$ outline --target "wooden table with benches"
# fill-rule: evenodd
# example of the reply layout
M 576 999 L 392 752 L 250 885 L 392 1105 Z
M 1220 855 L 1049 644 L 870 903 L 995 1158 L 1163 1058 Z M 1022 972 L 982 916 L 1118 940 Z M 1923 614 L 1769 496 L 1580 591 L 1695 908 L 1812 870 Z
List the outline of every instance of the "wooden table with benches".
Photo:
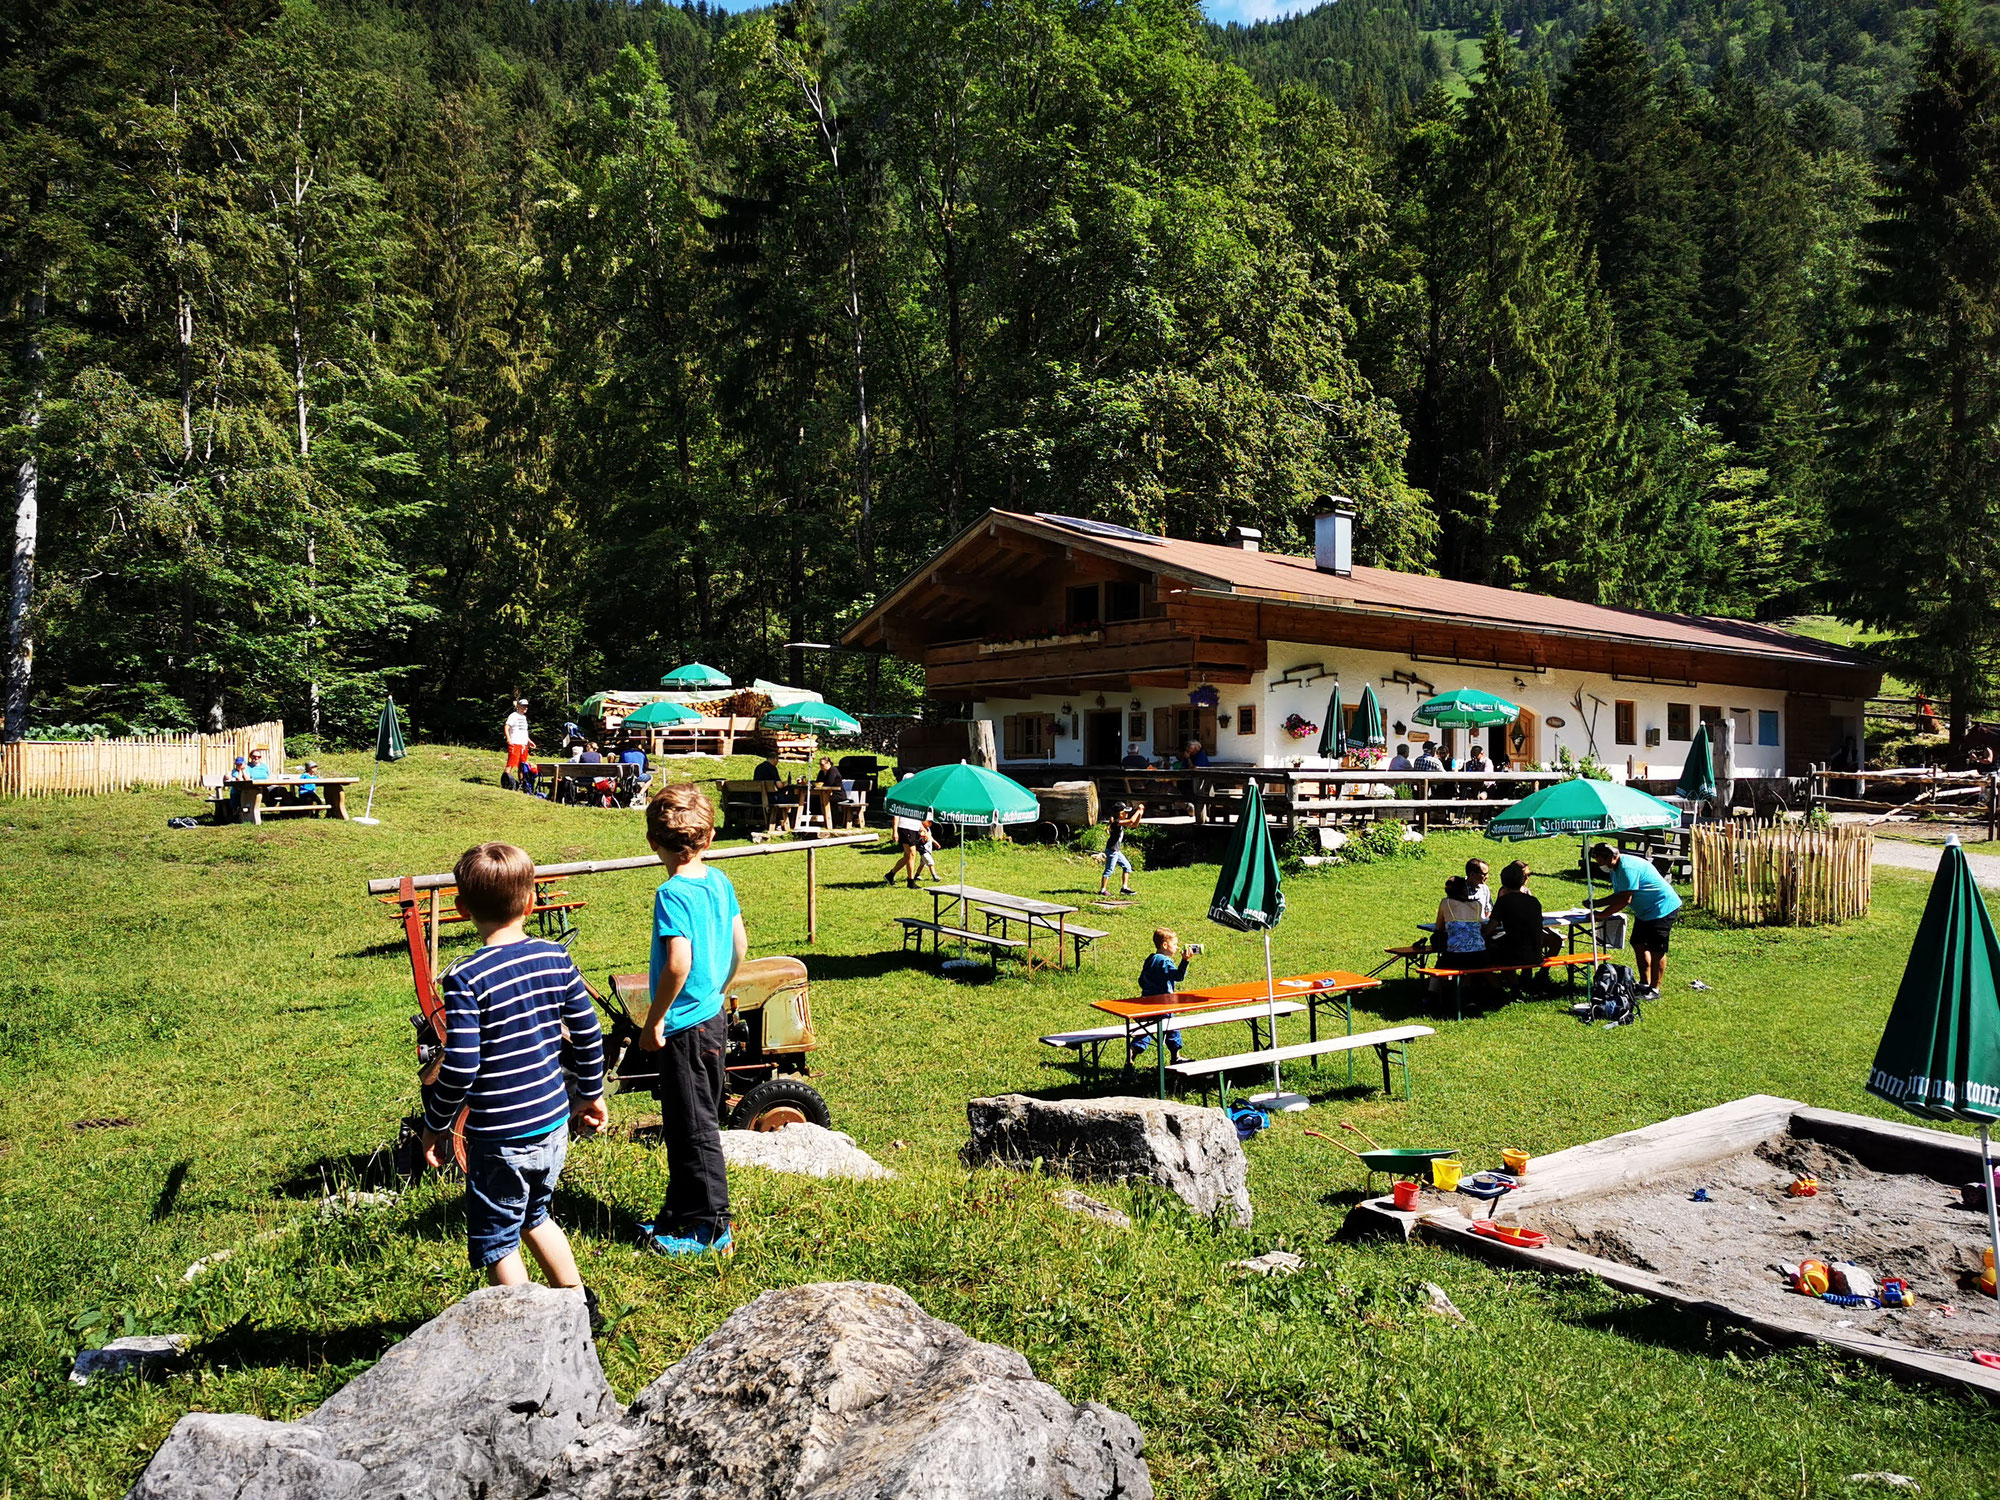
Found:
M 913 937 L 919 950 L 924 932 L 932 936 L 934 953 L 945 938 L 986 946 L 995 963 L 1001 951 L 1021 951 L 1032 969 L 1039 964 L 1032 944 L 1037 931 L 1055 934 L 1055 966 L 1063 968 L 1063 948 L 1073 933 L 1066 920 L 1079 909 L 1072 905 L 1023 897 L 969 885 L 941 884 L 929 887 L 934 909 L 931 921 L 908 917 L 896 919 L 903 926 L 906 950 Z M 987 930 L 982 933 L 970 928 L 974 904 L 984 909 Z M 1025 923 L 1026 938 L 1015 938 L 1005 930 L 1012 920 Z M 1093 929 L 1081 929 L 1090 936 L 1079 941 L 1078 955 L 1080 960 L 1082 943 L 1105 935 Z M 946 922 L 947 910 L 956 907 L 960 915 L 956 923 Z M 992 932 L 997 922 L 1002 932 Z
M 312 776 L 274 776 L 264 780 L 224 780 L 210 789 L 217 822 L 247 817 L 252 824 L 261 824 L 266 814 L 324 816 L 348 820 L 344 802 L 345 788 L 358 782 L 358 777 L 316 775 Z M 311 802 L 273 800 L 273 793 L 284 792 L 295 797 L 300 786 L 313 786 L 321 799 Z

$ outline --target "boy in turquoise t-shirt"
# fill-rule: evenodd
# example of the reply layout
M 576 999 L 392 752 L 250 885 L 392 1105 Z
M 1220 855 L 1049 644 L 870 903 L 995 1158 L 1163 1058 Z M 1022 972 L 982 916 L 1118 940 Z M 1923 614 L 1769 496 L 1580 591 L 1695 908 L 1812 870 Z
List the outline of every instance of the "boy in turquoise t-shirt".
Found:
M 726 1172 L 720 1137 L 720 1115 L 727 1083 L 728 1019 L 722 1006 L 726 991 L 747 950 L 747 936 L 734 890 L 728 878 L 702 858 L 713 837 L 713 809 L 706 796 L 691 783 L 665 787 L 647 806 L 647 841 L 669 872 L 654 901 L 650 1008 L 638 1045 L 663 1055 L 656 1093 L 662 1108 L 662 1138 L 669 1165 L 669 1187 L 656 1222 L 642 1227 L 645 1248 L 671 1257 L 733 1252 Z

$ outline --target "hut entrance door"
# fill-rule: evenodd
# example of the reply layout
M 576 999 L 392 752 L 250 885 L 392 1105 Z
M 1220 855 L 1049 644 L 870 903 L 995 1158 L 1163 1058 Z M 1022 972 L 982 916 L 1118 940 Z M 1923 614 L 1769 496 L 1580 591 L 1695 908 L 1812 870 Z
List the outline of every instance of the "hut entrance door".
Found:
M 1113 710 L 1088 712 L 1085 716 L 1085 764 L 1116 767 L 1123 757 L 1123 713 Z
M 1516 722 L 1506 728 L 1508 758 L 1512 766 L 1518 767 L 1537 762 L 1540 758 L 1539 735 L 1539 716 L 1532 710 L 1523 707 Z

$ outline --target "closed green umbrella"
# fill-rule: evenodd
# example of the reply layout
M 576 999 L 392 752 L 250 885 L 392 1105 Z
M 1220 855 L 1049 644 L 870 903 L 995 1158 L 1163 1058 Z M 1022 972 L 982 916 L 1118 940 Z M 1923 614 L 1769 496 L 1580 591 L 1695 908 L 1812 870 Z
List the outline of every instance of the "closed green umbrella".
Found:
M 727 674 L 699 662 L 680 666 L 665 674 L 661 680 L 661 687 L 675 689 L 694 689 L 731 686 L 731 681 Z
M 2000 1208 L 1996 1210 L 1989 1130 L 2000 1117 L 2000 967 L 2000 941 L 1956 836 L 1947 842 L 1867 1083 L 1868 1092 L 1926 1119 L 1971 1122 L 1978 1126 L 1990 1234 L 2000 1262 Z
M 860 734 L 863 728 L 857 720 L 833 705 L 824 702 L 804 701 L 775 708 L 764 714 L 759 721 L 761 728 L 844 737 Z
M 369 797 L 363 816 L 354 821 L 372 826 L 380 822 L 372 818 L 372 804 L 380 763 L 393 763 L 408 755 L 400 725 L 400 720 L 392 697 L 386 697 L 378 721 L 378 730 Z
M 1385 716 L 1372 685 L 1365 686 L 1358 703 L 1349 739 L 1350 744 L 1373 748 L 1385 748 L 1388 742 Z
M 1717 798 L 1717 786 L 1709 728 L 1705 721 L 1696 731 L 1673 794 L 1693 804 Z
M 663 700 L 643 704 L 623 719 L 622 725 L 655 726 L 700 720 L 703 716 L 684 706 L 670 701 Z
M 1275 846 L 1266 821 L 1260 789 L 1254 777 L 1247 784 L 1230 845 L 1225 853 L 1208 912 L 1209 920 L 1237 931 L 1254 931 L 1263 933 L 1271 1046 L 1275 1047 L 1276 998 L 1269 936 L 1284 914 L 1285 904 Z M 1304 1098 L 1283 1094 L 1279 1062 L 1273 1061 L 1273 1093 L 1267 1102 L 1272 1109 L 1305 1108 Z M 1162 1060 L 1160 1083 L 1164 1094 L 1164 1064 Z
M 886 795 L 884 807 L 892 817 L 930 818 L 960 827 L 1006 825 L 1035 821 L 1041 817 L 1040 805 L 1033 792 L 1004 775 L 964 762 L 933 767 L 906 777 Z M 961 893 L 965 884 L 966 842 L 960 834 Z M 961 894 L 959 899 L 970 916 L 970 905 Z
M 1485 727 L 1512 723 L 1520 716 L 1520 707 L 1493 694 L 1462 687 L 1423 702 L 1412 715 L 1418 722 L 1437 727 Z
M 1337 680 L 1331 693 L 1316 753 L 1320 758 L 1337 759 L 1347 752 L 1347 739 L 1342 717 L 1342 709 L 1339 685 Z
M 1516 841 L 1576 833 L 1587 843 L 1591 834 L 1675 827 L 1680 823 L 1680 812 L 1660 799 L 1624 783 L 1578 778 L 1548 785 L 1497 814 L 1488 824 L 1486 837 L 1500 841 Z M 1587 852 L 1583 861 L 1586 877 L 1587 905 L 1594 902 L 1592 867 Z M 1593 973 L 1600 958 L 1595 917 L 1591 921 Z

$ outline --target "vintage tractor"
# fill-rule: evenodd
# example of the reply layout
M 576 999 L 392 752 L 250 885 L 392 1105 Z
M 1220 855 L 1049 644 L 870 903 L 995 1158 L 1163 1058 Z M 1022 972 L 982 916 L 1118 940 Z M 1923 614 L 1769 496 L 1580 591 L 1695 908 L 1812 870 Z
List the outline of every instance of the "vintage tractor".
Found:
M 729 1046 L 725 1065 L 730 1083 L 720 1122 L 725 1128 L 771 1131 L 799 1121 L 829 1127 L 831 1114 L 824 1099 L 809 1082 L 808 1055 L 819 1047 L 813 1033 L 806 966 L 796 957 L 774 956 L 745 961 L 738 971 L 724 1001 L 729 1021 Z M 616 1075 L 621 1090 L 653 1090 L 660 1074 L 658 1056 L 637 1045 L 650 1002 L 650 977 L 644 972 L 609 976 L 610 999 L 598 998 L 609 1023 L 606 1032 L 606 1073 Z

